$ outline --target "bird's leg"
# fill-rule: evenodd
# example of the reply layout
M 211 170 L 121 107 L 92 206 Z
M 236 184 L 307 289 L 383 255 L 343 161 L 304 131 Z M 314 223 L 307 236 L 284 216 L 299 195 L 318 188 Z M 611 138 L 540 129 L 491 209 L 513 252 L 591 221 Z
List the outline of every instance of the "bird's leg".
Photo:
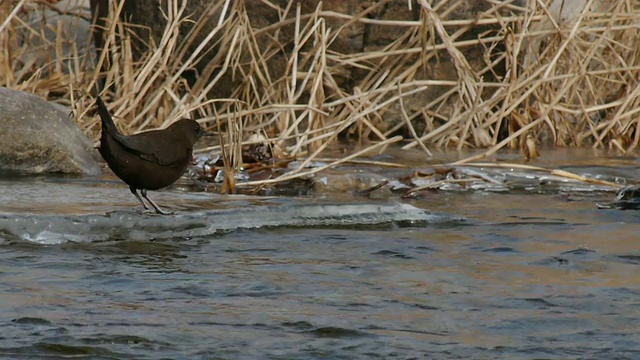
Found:
M 149 198 L 148 199 L 147 192 L 145 189 L 140 190 L 142 197 L 148 201 L 152 206 L 155 209 L 156 213 L 164 215 L 169 215 L 173 213 L 171 212 L 167 212 L 163 210 Z
M 148 206 L 146 205 L 140 196 L 137 192 L 137 190 L 133 187 L 131 187 L 129 188 L 131 192 L 138 200 L 144 208 L 145 210 L 149 210 Z

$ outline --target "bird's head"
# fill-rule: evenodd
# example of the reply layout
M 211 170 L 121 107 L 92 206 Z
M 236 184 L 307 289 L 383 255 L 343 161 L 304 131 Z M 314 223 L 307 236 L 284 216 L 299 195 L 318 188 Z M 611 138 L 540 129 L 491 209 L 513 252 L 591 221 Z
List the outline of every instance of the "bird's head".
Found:
M 172 124 L 170 127 L 182 133 L 192 146 L 194 144 L 204 135 L 209 135 L 195 120 L 187 119 L 181 119 Z

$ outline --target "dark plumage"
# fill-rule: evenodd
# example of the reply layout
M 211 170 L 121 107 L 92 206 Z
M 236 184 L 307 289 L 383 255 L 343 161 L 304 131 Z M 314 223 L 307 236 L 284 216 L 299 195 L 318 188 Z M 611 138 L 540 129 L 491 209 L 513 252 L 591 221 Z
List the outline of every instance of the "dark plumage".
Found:
M 119 133 L 108 110 L 100 97 L 96 97 L 96 104 L 102 125 L 99 151 L 111 170 L 122 180 L 129 185 L 130 190 L 142 204 L 145 210 L 150 210 L 142 199 L 146 199 L 158 214 L 167 214 L 147 196 L 147 190 L 157 190 L 170 185 L 179 179 L 186 170 L 192 158 L 193 147 L 196 142 L 205 132 L 195 120 L 183 119 L 175 122 L 165 129 L 148 131 L 128 136 Z M 137 191 L 140 190 L 140 196 Z

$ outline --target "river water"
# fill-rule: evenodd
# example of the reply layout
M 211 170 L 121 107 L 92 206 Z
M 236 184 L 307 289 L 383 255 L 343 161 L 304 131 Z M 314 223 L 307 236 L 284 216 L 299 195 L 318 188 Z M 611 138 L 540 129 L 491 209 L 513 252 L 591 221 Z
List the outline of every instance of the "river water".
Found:
M 17 359 L 547 359 L 640 359 L 640 252 L 638 215 L 636 211 L 598 210 L 595 202 L 613 199 L 614 193 L 585 191 L 573 193 L 552 190 L 511 192 L 443 191 L 403 202 L 416 207 L 467 219 L 424 223 L 340 224 L 313 226 L 272 226 L 229 230 L 201 236 L 66 241 L 45 245 L 0 232 L 0 327 L 0 358 Z M 135 206 L 125 187 L 82 184 L 77 189 L 95 189 L 85 197 L 69 195 L 57 213 L 88 212 L 89 202 L 99 214 L 115 204 L 109 202 L 94 204 L 101 190 L 113 192 L 116 200 Z M 26 210 L 27 201 L 6 202 L 30 192 L 44 192 L 55 198 L 55 188 L 64 189 L 60 180 L 39 182 L 8 180 L 2 183 L 5 216 Z M 345 196 L 344 203 L 367 206 L 372 200 Z M 612 173 L 612 168 L 599 164 L 588 168 L 590 173 Z M 184 194 L 188 201 L 202 203 L 201 195 Z M 244 198 L 229 206 L 251 206 L 251 201 Z M 629 166 L 615 169 L 632 176 L 636 170 Z M 151 196 L 163 199 L 172 195 L 171 191 Z M 49 201 L 42 196 L 29 196 L 30 201 Z M 311 201 L 300 197 L 279 203 Z

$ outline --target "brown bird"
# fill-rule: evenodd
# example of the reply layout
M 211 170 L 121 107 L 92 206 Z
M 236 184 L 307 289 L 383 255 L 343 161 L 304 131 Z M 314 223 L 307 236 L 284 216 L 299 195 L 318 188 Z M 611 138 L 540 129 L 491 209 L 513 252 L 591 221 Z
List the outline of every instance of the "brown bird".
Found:
M 180 178 L 186 170 L 192 158 L 193 147 L 196 142 L 205 132 L 196 121 L 188 119 L 182 119 L 175 122 L 165 129 L 148 131 L 127 136 L 119 133 L 103 100 L 99 96 L 95 99 L 102 126 L 99 151 L 109 168 L 122 180 L 129 186 L 130 191 L 134 194 L 146 211 L 150 209 L 141 198 L 145 198 L 158 214 L 171 214 L 164 211 L 147 196 L 147 190 L 157 190 L 172 184 Z

